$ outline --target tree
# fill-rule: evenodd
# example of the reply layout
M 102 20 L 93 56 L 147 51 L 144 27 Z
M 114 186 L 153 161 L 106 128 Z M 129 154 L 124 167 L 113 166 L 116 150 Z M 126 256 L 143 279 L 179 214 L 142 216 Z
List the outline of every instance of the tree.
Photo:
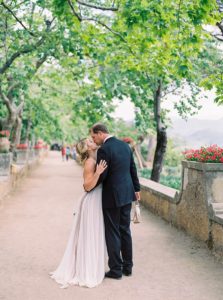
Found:
M 10 130 L 14 130 L 12 137 L 12 149 L 19 143 L 22 123 L 22 114 L 25 102 L 25 92 L 29 81 L 44 62 L 46 60 L 47 56 L 45 49 L 41 48 L 47 40 L 48 33 L 51 31 L 53 20 L 41 19 L 37 5 L 28 1 L 24 1 L 22 4 L 17 1 L 9 4 L 5 1 L 0 2 L 0 9 L 2 14 L 2 18 L 0 23 L 1 29 L 1 46 L 0 54 L 2 58 L 2 62 L 0 66 L 0 96 L 3 104 L 8 109 L 4 111 L 3 118 L 0 119 L 0 126 Z M 27 58 L 31 54 L 39 55 L 35 61 L 34 66 L 33 65 L 33 56 Z M 22 56 L 26 57 L 22 61 L 20 60 Z M 42 49 L 39 53 L 36 50 Z M 19 15 L 23 17 L 18 17 Z

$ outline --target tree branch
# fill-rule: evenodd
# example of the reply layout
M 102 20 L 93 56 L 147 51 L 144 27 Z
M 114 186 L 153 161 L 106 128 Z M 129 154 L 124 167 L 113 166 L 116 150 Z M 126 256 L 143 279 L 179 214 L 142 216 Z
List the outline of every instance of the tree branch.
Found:
M 29 30 L 15 14 L 3 1 L 1 3 L 3 7 L 11 13 L 11 14 L 22 27 L 32 36 L 35 37 L 35 34 Z
M 82 18 L 75 10 L 73 4 L 71 0 L 67 0 L 68 4 L 70 7 L 73 13 L 81 23 L 82 20 Z
M 135 55 L 135 54 L 131 48 L 129 46 L 127 42 L 123 36 L 118 32 L 115 31 L 107 25 L 101 21 L 97 19 L 93 18 L 82 18 L 82 21 L 92 21 L 100 25 L 105 28 L 112 33 L 117 36 L 125 43 L 126 43 L 128 48 L 131 53 L 131 54 Z
M 33 51 L 41 45 L 45 41 L 46 37 L 45 35 L 34 44 L 30 46 L 25 46 L 21 49 L 13 54 L 12 55 L 4 64 L 0 69 L 0 74 L 4 74 L 7 69 L 11 66 L 15 59 L 19 57 L 23 54 L 27 54 Z M 50 27 L 52 24 L 55 18 L 51 21 L 46 21 L 46 25 L 47 27 L 45 33 L 46 33 L 50 31 Z
M 19 86 L 19 85 L 18 81 L 17 83 L 12 84 L 9 88 L 7 92 L 7 98 L 10 99 L 10 96 L 12 91 L 15 87 Z
M 11 113 L 13 112 L 13 108 L 11 103 L 7 97 L 3 92 L 0 84 L 0 95 L 4 104 L 5 104 L 9 112 Z
M 104 27 L 112 33 L 120 37 L 120 39 L 122 39 L 125 43 L 126 41 L 124 38 L 120 33 L 113 30 L 107 25 L 101 21 L 97 19 L 93 18 L 83 18 L 82 21 L 92 21 L 99 24 L 100 25 Z
M 176 86 L 178 87 L 173 88 L 173 89 L 168 91 L 167 89 L 166 92 L 164 92 L 162 96 L 164 97 L 168 95 L 168 94 L 172 94 L 181 87 Z
M 223 42 L 223 35 L 213 35 L 213 34 L 211 35 L 219 41 Z
M 26 46 L 22 49 L 21 49 L 13 54 L 5 63 L 0 69 L 0 74 L 2 74 L 9 68 L 16 58 L 17 58 L 23 54 L 26 54 L 31 52 L 41 45 L 44 42 L 45 38 L 41 38 L 37 43 L 31 46 Z
M 19 105 L 16 110 L 17 112 L 16 111 L 17 115 L 21 115 L 22 111 L 24 107 L 24 100 L 22 100 L 22 101 Z
M 118 11 L 118 8 L 114 7 L 104 7 L 97 5 L 88 3 L 78 0 L 76 0 L 78 4 L 79 3 L 81 5 L 91 8 L 92 8 L 104 11 Z
M 223 24 L 219 22 L 217 22 L 216 25 L 220 30 L 222 35 L 223 35 Z
M 119 37 L 122 41 L 126 43 L 128 47 L 130 52 L 134 55 L 135 55 L 132 49 L 128 46 L 127 42 L 123 36 L 118 32 L 115 31 L 103 22 L 97 19 L 90 17 L 91 18 L 83 17 L 78 14 L 74 8 L 73 4 L 71 0 L 67 0 L 69 5 L 70 6 L 73 13 L 77 18 L 80 22 L 89 21 L 95 22 L 96 23 L 102 26 L 115 35 Z M 80 3 L 79 0 L 76 2 Z
M 45 62 L 48 56 L 45 52 L 43 56 L 43 57 L 39 59 L 36 63 L 36 67 L 35 72 L 39 69 L 41 65 Z

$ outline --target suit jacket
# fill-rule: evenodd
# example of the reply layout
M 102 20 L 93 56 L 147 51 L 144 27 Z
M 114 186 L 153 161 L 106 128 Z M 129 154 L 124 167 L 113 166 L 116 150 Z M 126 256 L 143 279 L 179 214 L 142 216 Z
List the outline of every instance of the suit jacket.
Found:
M 110 137 L 99 149 L 97 155 L 97 164 L 101 160 L 105 160 L 108 166 L 106 170 L 102 173 L 97 184 L 103 183 L 102 196 L 102 202 L 103 208 L 110 208 L 121 207 L 130 203 L 135 200 L 136 200 L 135 193 L 136 192 L 140 191 L 140 186 L 137 174 L 137 172 L 133 157 L 133 154 L 128 144 L 114 137 Z

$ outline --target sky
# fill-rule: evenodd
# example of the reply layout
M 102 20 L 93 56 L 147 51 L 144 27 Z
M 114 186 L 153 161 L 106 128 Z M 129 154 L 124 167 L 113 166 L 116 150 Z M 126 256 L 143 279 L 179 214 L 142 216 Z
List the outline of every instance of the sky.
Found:
M 202 107 L 198 114 L 193 116 L 193 118 L 200 119 L 214 120 L 223 118 L 223 105 L 219 106 L 215 103 L 214 104 L 214 99 L 215 95 L 214 91 L 206 91 L 205 93 L 208 97 L 207 99 L 203 99 L 199 101 L 199 104 L 203 106 Z M 115 117 L 124 119 L 126 121 L 130 121 L 134 119 L 134 105 L 127 99 L 123 100 L 125 101 L 119 102 L 114 102 L 118 105 L 114 114 Z M 173 103 L 169 98 L 164 105 L 170 109 L 172 111 L 168 114 L 170 118 L 179 118 L 177 111 L 173 109 Z

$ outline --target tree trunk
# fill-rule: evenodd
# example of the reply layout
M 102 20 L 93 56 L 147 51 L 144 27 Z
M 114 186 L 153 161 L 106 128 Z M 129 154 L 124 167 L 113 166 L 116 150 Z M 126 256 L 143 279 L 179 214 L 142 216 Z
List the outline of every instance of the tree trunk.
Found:
M 26 131 L 26 135 L 25 142 L 27 144 L 29 144 L 30 136 L 31 127 L 32 123 L 30 119 L 28 119 L 28 123 Z
M 152 171 L 151 176 L 151 180 L 158 182 L 159 182 L 160 178 L 160 175 L 162 170 L 164 157 L 166 151 L 167 141 L 167 137 L 166 130 L 167 129 L 163 128 L 157 132 L 157 144 L 154 158 Z
M 13 133 L 12 137 L 11 146 L 11 151 L 13 152 L 16 148 L 17 145 L 20 144 L 21 137 L 22 123 L 22 119 L 19 115 L 16 119 L 16 120 Z
M 17 117 L 23 107 L 23 104 L 20 104 L 17 108 L 13 102 L 12 97 L 12 93 L 13 87 L 14 89 L 16 85 L 12 83 L 9 88 L 7 93 L 2 92 L 2 88 L 0 84 L 0 96 L 4 105 L 6 106 L 8 112 L 8 116 L 6 118 L 2 119 L 0 119 L 0 125 L 2 129 L 11 131 L 13 127 L 16 122 Z M 12 79 L 8 78 L 8 82 L 10 82 L 10 80 Z
M 136 156 L 138 163 L 140 169 L 143 169 L 143 164 L 140 156 L 137 148 L 135 144 L 133 147 L 133 150 Z
M 146 168 L 147 166 L 147 164 L 143 157 L 141 153 L 140 146 L 140 144 L 136 144 L 135 149 L 136 149 L 141 162 L 142 168 Z
M 18 117 L 16 123 L 17 127 L 16 132 L 16 137 L 15 142 L 16 146 L 21 143 L 21 139 L 22 125 L 22 118 L 20 117 Z
M 149 136 L 148 149 L 147 160 L 148 162 L 152 162 L 154 157 L 154 150 L 156 142 L 155 136 L 151 135 Z
M 156 123 L 157 137 L 157 143 L 156 147 L 151 176 L 151 180 L 158 182 L 159 182 L 160 178 L 160 175 L 162 170 L 164 157 L 166 150 L 167 142 L 167 138 L 166 129 L 164 125 L 161 120 L 161 109 L 162 89 L 162 83 L 160 79 L 158 82 L 158 87 L 154 94 L 154 115 Z

